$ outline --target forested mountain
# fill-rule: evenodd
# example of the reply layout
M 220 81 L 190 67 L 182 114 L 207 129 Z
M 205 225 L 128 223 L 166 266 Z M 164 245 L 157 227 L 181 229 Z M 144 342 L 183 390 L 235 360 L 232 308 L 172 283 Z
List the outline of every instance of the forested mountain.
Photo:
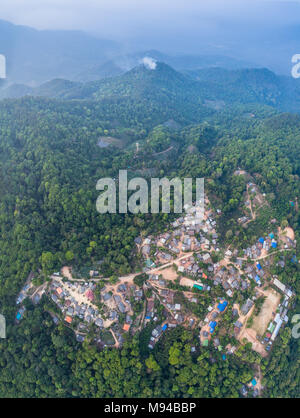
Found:
M 13 85 L 0 91 L 0 98 L 17 98 L 26 95 L 43 96 L 51 98 L 101 101 L 105 100 L 116 101 L 123 100 L 141 102 L 146 100 L 152 104 L 160 107 L 164 102 L 166 108 L 174 107 L 183 113 L 195 115 L 200 111 L 207 114 L 238 105 L 257 104 L 265 106 L 270 106 L 282 111 L 298 112 L 300 107 L 300 81 L 291 77 L 279 76 L 267 69 L 226 70 L 221 68 L 214 68 L 192 71 L 178 72 L 165 63 L 157 62 L 154 70 L 142 64 L 119 76 L 86 83 L 73 82 L 61 79 L 55 79 L 36 88 L 31 88 L 24 85 Z
M 267 104 L 278 108 L 285 111 L 299 112 L 300 94 L 300 84 L 299 80 L 284 76 L 278 76 L 267 69 L 249 69 L 230 71 L 220 68 L 215 69 L 192 71 L 186 72 L 194 79 L 203 83 L 208 83 L 209 87 L 217 90 L 220 98 L 222 97 L 227 101 L 235 102 L 239 101 L 244 102 L 254 102 Z

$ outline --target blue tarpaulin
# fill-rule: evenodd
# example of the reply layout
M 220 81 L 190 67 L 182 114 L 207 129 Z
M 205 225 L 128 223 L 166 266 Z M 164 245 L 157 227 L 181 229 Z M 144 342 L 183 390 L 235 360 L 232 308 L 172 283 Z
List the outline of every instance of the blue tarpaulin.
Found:
M 210 333 L 213 333 L 217 324 L 217 322 L 216 321 L 212 321 L 210 324 Z
M 226 301 L 223 302 L 218 304 L 217 309 L 221 312 L 223 312 L 228 304 L 228 302 Z

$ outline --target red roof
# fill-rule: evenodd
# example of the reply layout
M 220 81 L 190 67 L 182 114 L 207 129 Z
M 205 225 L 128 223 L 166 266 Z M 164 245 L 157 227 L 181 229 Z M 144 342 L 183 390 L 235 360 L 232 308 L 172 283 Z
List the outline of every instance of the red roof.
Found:
M 92 291 L 90 290 L 89 289 L 86 293 L 86 297 L 91 301 L 95 300 L 94 299 L 94 295 Z
M 72 318 L 70 316 L 66 316 L 65 321 L 69 323 L 72 323 Z

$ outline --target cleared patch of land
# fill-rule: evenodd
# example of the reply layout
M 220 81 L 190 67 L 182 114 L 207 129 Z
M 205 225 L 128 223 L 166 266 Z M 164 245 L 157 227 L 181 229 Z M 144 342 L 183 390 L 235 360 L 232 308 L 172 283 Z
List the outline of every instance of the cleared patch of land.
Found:
M 122 147 L 123 145 L 123 141 L 117 138 L 111 137 L 102 136 L 104 137 L 100 137 L 98 141 L 98 145 L 100 148 L 104 148 L 109 146 L 112 145 L 116 146 L 117 147 Z
M 252 349 L 257 352 L 263 357 L 265 357 L 267 356 L 267 352 L 266 352 L 264 347 L 256 338 L 256 333 L 254 329 L 248 329 L 246 328 L 243 332 L 242 338 L 246 338 L 248 341 L 252 343 Z
M 72 280 L 73 279 L 71 271 L 71 268 L 67 266 L 64 266 L 61 271 L 62 271 L 62 275 L 70 280 Z
M 180 279 L 180 285 L 190 287 L 192 288 L 194 285 L 195 283 L 196 282 L 188 278 L 183 277 L 183 278 Z
M 5 318 L 4 316 L 0 314 L 0 338 L 6 338 L 6 325 Z
M 292 240 L 295 240 L 295 235 L 294 231 L 291 227 L 287 227 L 285 230 L 286 234 L 287 237 Z
M 264 295 L 267 297 L 264 303 L 258 316 L 255 317 L 251 328 L 256 331 L 257 334 L 261 336 L 264 334 L 273 316 L 273 312 L 276 312 L 277 307 L 280 302 L 280 295 L 272 289 L 264 292 Z
M 169 268 L 168 268 L 161 271 L 161 273 L 164 279 L 170 281 L 174 281 L 177 277 L 177 273 L 174 269 L 173 267 Z

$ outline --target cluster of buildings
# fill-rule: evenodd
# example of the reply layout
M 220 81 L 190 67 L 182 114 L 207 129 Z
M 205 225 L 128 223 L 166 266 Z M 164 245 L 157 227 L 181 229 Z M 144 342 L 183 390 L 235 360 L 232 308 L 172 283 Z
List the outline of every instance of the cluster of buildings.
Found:
M 258 382 L 258 378 L 254 377 L 247 385 L 243 385 L 240 392 L 243 397 L 247 397 L 249 392 L 251 392 L 253 397 L 256 398 L 259 394 Z
M 238 257 L 238 250 L 227 249 L 224 259 L 216 262 L 213 253 L 220 253 L 216 223 L 211 210 L 204 212 L 202 206 L 196 204 L 186 210 L 186 214 L 172 223 L 170 230 L 156 237 L 136 238 L 135 242 L 145 261 L 144 271 L 149 274 L 143 288 L 152 290 L 151 296 L 146 296 L 143 290 L 132 283 L 132 278 L 115 284 L 107 282 L 97 295 L 97 303 L 95 295 L 96 286 L 94 278 L 99 276 L 99 271 L 90 271 L 90 280 L 86 282 L 82 281 L 63 281 L 58 273 L 52 276 L 52 281 L 48 288 L 49 295 L 62 313 L 67 324 L 72 324 L 76 318 L 76 339 L 82 342 L 90 324 L 95 324 L 101 332 L 111 332 L 118 345 L 123 342 L 124 333 L 140 329 L 151 322 L 154 326 L 147 348 L 152 349 L 167 329 L 181 325 L 193 327 L 199 324 L 180 299 L 175 298 L 175 292 L 168 282 L 179 279 L 178 283 L 183 286 L 184 297 L 194 303 L 200 303 L 194 292 L 185 289 L 189 287 L 215 294 L 213 287 L 218 286 L 224 290 L 217 292 L 218 297 L 215 306 L 207 306 L 208 313 L 204 319 L 200 321 L 200 344 L 206 347 L 211 339 L 215 348 L 221 352 L 223 348 L 218 337 L 217 327 L 222 315 L 228 308 L 228 301 L 238 292 L 248 292 L 251 287 L 264 285 L 263 281 L 269 273 L 265 273 L 270 261 L 266 259 L 254 262 L 278 246 L 278 241 L 273 233 L 259 239 L 254 245 L 243 250 L 244 257 Z M 292 291 L 275 278 L 272 284 L 284 294 L 284 299 L 269 325 L 264 338 L 268 352 L 282 325 L 288 321 L 287 313 L 290 299 L 293 295 Z M 250 299 L 247 293 L 241 306 L 233 310 L 233 334 L 237 339 L 243 327 L 243 320 L 253 307 L 255 298 Z M 159 270 L 161 274 L 154 274 L 149 270 L 172 262 L 176 263 L 177 268 L 164 274 L 164 269 Z M 134 311 L 133 302 L 144 301 L 146 305 L 138 322 Z M 31 285 L 27 284 L 20 293 L 16 304 L 20 306 L 28 294 Z M 248 191 L 258 194 L 257 186 L 248 182 Z M 295 247 L 295 242 L 286 237 L 285 248 Z M 16 321 L 20 321 L 26 309 L 22 306 L 17 314 Z M 157 302 L 164 307 L 163 320 L 157 308 Z M 228 346 L 226 354 L 233 354 L 237 347 Z M 246 216 L 238 221 L 243 224 L 250 219 Z M 53 315 L 53 321 L 59 322 L 57 317 Z M 102 343 L 98 337 L 97 343 Z M 216 295 L 212 298 L 216 302 Z M 37 297 L 42 296 L 38 292 Z
M 237 309 L 233 309 L 233 317 L 238 317 L 238 318 L 234 323 L 234 330 L 233 330 L 235 338 L 239 338 L 238 337 L 242 329 L 244 324 L 239 317 L 239 314 Z M 254 306 L 254 302 L 252 299 L 248 298 L 243 304 L 240 309 L 241 313 L 245 318 L 247 314 L 248 314 L 253 307 Z
M 16 315 L 16 323 L 19 323 L 22 319 L 26 310 L 27 309 L 23 306 L 21 306 Z
M 249 283 L 246 279 L 242 278 L 240 271 L 231 265 L 224 267 L 217 264 L 213 267 L 216 272 L 213 278 L 213 286 L 221 285 L 223 288 L 227 296 L 231 298 L 236 290 L 245 291 L 250 287 Z
M 31 273 L 29 277 L 29 278 L 24 286 L 18 295 L 16 300 L 16 304 L 19 308 L 16 315 L 15 320 L 17 324 L 23 319 L 24 314 L 26 310 L 25 306 L 23 306 L 23 303 L 26 298 L 30 298 L 35 305 L 37 305 L 40 301 L 42 297 L 42 296 L 45 292 L 45 286 L 41 286 L 38 288 L 35 287 L 32 282 L 33 275 Z
M 201 262 L 207 263 L 211 262 L 211 257 L 209 253 L 199 254 L 201 253 L 199 253 L 195 255 L 197 257 L 191 256 L 180 261 L 178 267 L 178 272 L 187 277 L 197 278 L 198 279 L 200 278 L 207 279 L 208 276 L 205 274 L 202 268 L 200 268 L 198 263 Z M 209 272 L 213 270 L 209 267 L 208 266 Z
M 142 300 L 144 296 L 143 290 L 134 285 L 125 282 L 115 286 L 113 290 L 108 290 L 105 285 L 101 290 L 101 300 L 104 305 L 104 309 L 109 320 L 118 324 L 120 315 L 124 315 L 122 316 L 125 317 L 125 323 L 123 327 L 123 332 L 128 332 L 131 327 L 133 321 L 132 320 L 133 309 L 131 301 L 137 302 Z
M 176 324 L 181 324 L 185 322 L 187 318 L 185 316 L 182 311 L 182 307 L 180 303 L 174 303 L 174 298 L 175 292 L 169 289 L 161 288 L 161 286 L 165 286 L 167 282 L 163 279 L 159 279 L 158 275 L 149 275 L 149 283 L 154 292 L 154 294 L 159 301 L 166 309 L 165 313 L 169 316 L 170 321 Z M 154 322 L 158 319 L 155 314 L 154 303 L 154 299 L 152 298 L 148 300 L 147 309 L 146 320 L 153 320 Z
M 218 302 L 215 307 L 209 306 L 208 309 L 208 313 L 202 324 L 202 325 L 199 336 L 201 344 L 204 346 L 207 346 L 211 337 L 215 332 L 219 320 L 220 314 L 224 313 L 227 308 L 228 304 L 227 300 L 221 299 Z M 221 344 L 217 344 L 217 339 L 215 342 L 217 348 Z
M 266 255 L 270 250 L 271 249 L 275 249 L 278 247 L 278 243 L 273 232 L 266 237 L 263 237 L 259 238 L 258 242 L 252 246 L 247 248 L 243 250 L 245 257 L 252 259 L 257 259 L 262 256 Z
M 247 216 L 243 216 L 239 218 L 238 217 L 238 222 L 243 225 L 250 221 L 250 218 Z
M 204 250 L 208 251 L 213 248 L 216 252 L 220 251 L 217 244 L 217 240 L 218 236 L 215 230 L 216 226 L 216 222 L 211 215 L 211 211 L 203 214 L 201 205 L 195 205 L 186 210 L 186 215 L 177 219 L 172 225 L 173 230 L 162 234 L 156 237 L 149 236 L 143 241 L 140 237 L 135 240 L 145 260 L 146 266 L 146 270 L 171 261 L 177 258 L 182 254 L 187 252 Z
M 28 296 L 29 289 L 31 288 L 31 284 L 27 283 L 23 288 L 19 294 L 17 298 L 16 303 L 18 305 L 22 304 L 22 303 Z
M 98 327 L 100 331 L 108 331 L 108 327 L 113 329 L 115 337 L 120 345 L 123 341 L 123 333 L 129 331 L 133 322 L 132 313 L 133 312 L 130 300 L 138 301 L 143 299 L 143 290 L 138 288 L 134 284 L 130 285 L 126 283 L 105 286 L 101 289 L 99 302 L 101 301 L 102 308 L 100 313 L 95 301 L 95 294 L 96 284 L 93 282 L 67 282 L 63 284 L 62 282 L 53 280 L 49 289 L 51 298 L 56 304 L 62 312 L 66 323 L 72 324 L 74 319 L 78 318 L 80 322 L 77 328 L 76 338 L 81 343 L 84 339 L 84 335 L 88 330 L 89 325 L 94 324 Z M 98 337 L 96 340 L 98 344 L 103 345 L 103 341 Z M 120 315 L 124 315 L 120 326 Z
M 64 283 L 60 281 L 53 280 L 49 289 L 51 299 L 58 307 L 64 315 L 66 323 L 71 324 L 76 316 L 81 320 L 89 324 L 94 323 L 99 327 L 103 327 L 103 320 L 97 308 L 93 303 L 95 298 L 94 293 L 96 286 L 93 282 L 68 282 Z
M 152 350 L 159 339 L 163 333 L 167 330 L 169 324 L 165 323 L 161 325 L 156 326 L 152 332 L 148 346 L 148 348 Z

